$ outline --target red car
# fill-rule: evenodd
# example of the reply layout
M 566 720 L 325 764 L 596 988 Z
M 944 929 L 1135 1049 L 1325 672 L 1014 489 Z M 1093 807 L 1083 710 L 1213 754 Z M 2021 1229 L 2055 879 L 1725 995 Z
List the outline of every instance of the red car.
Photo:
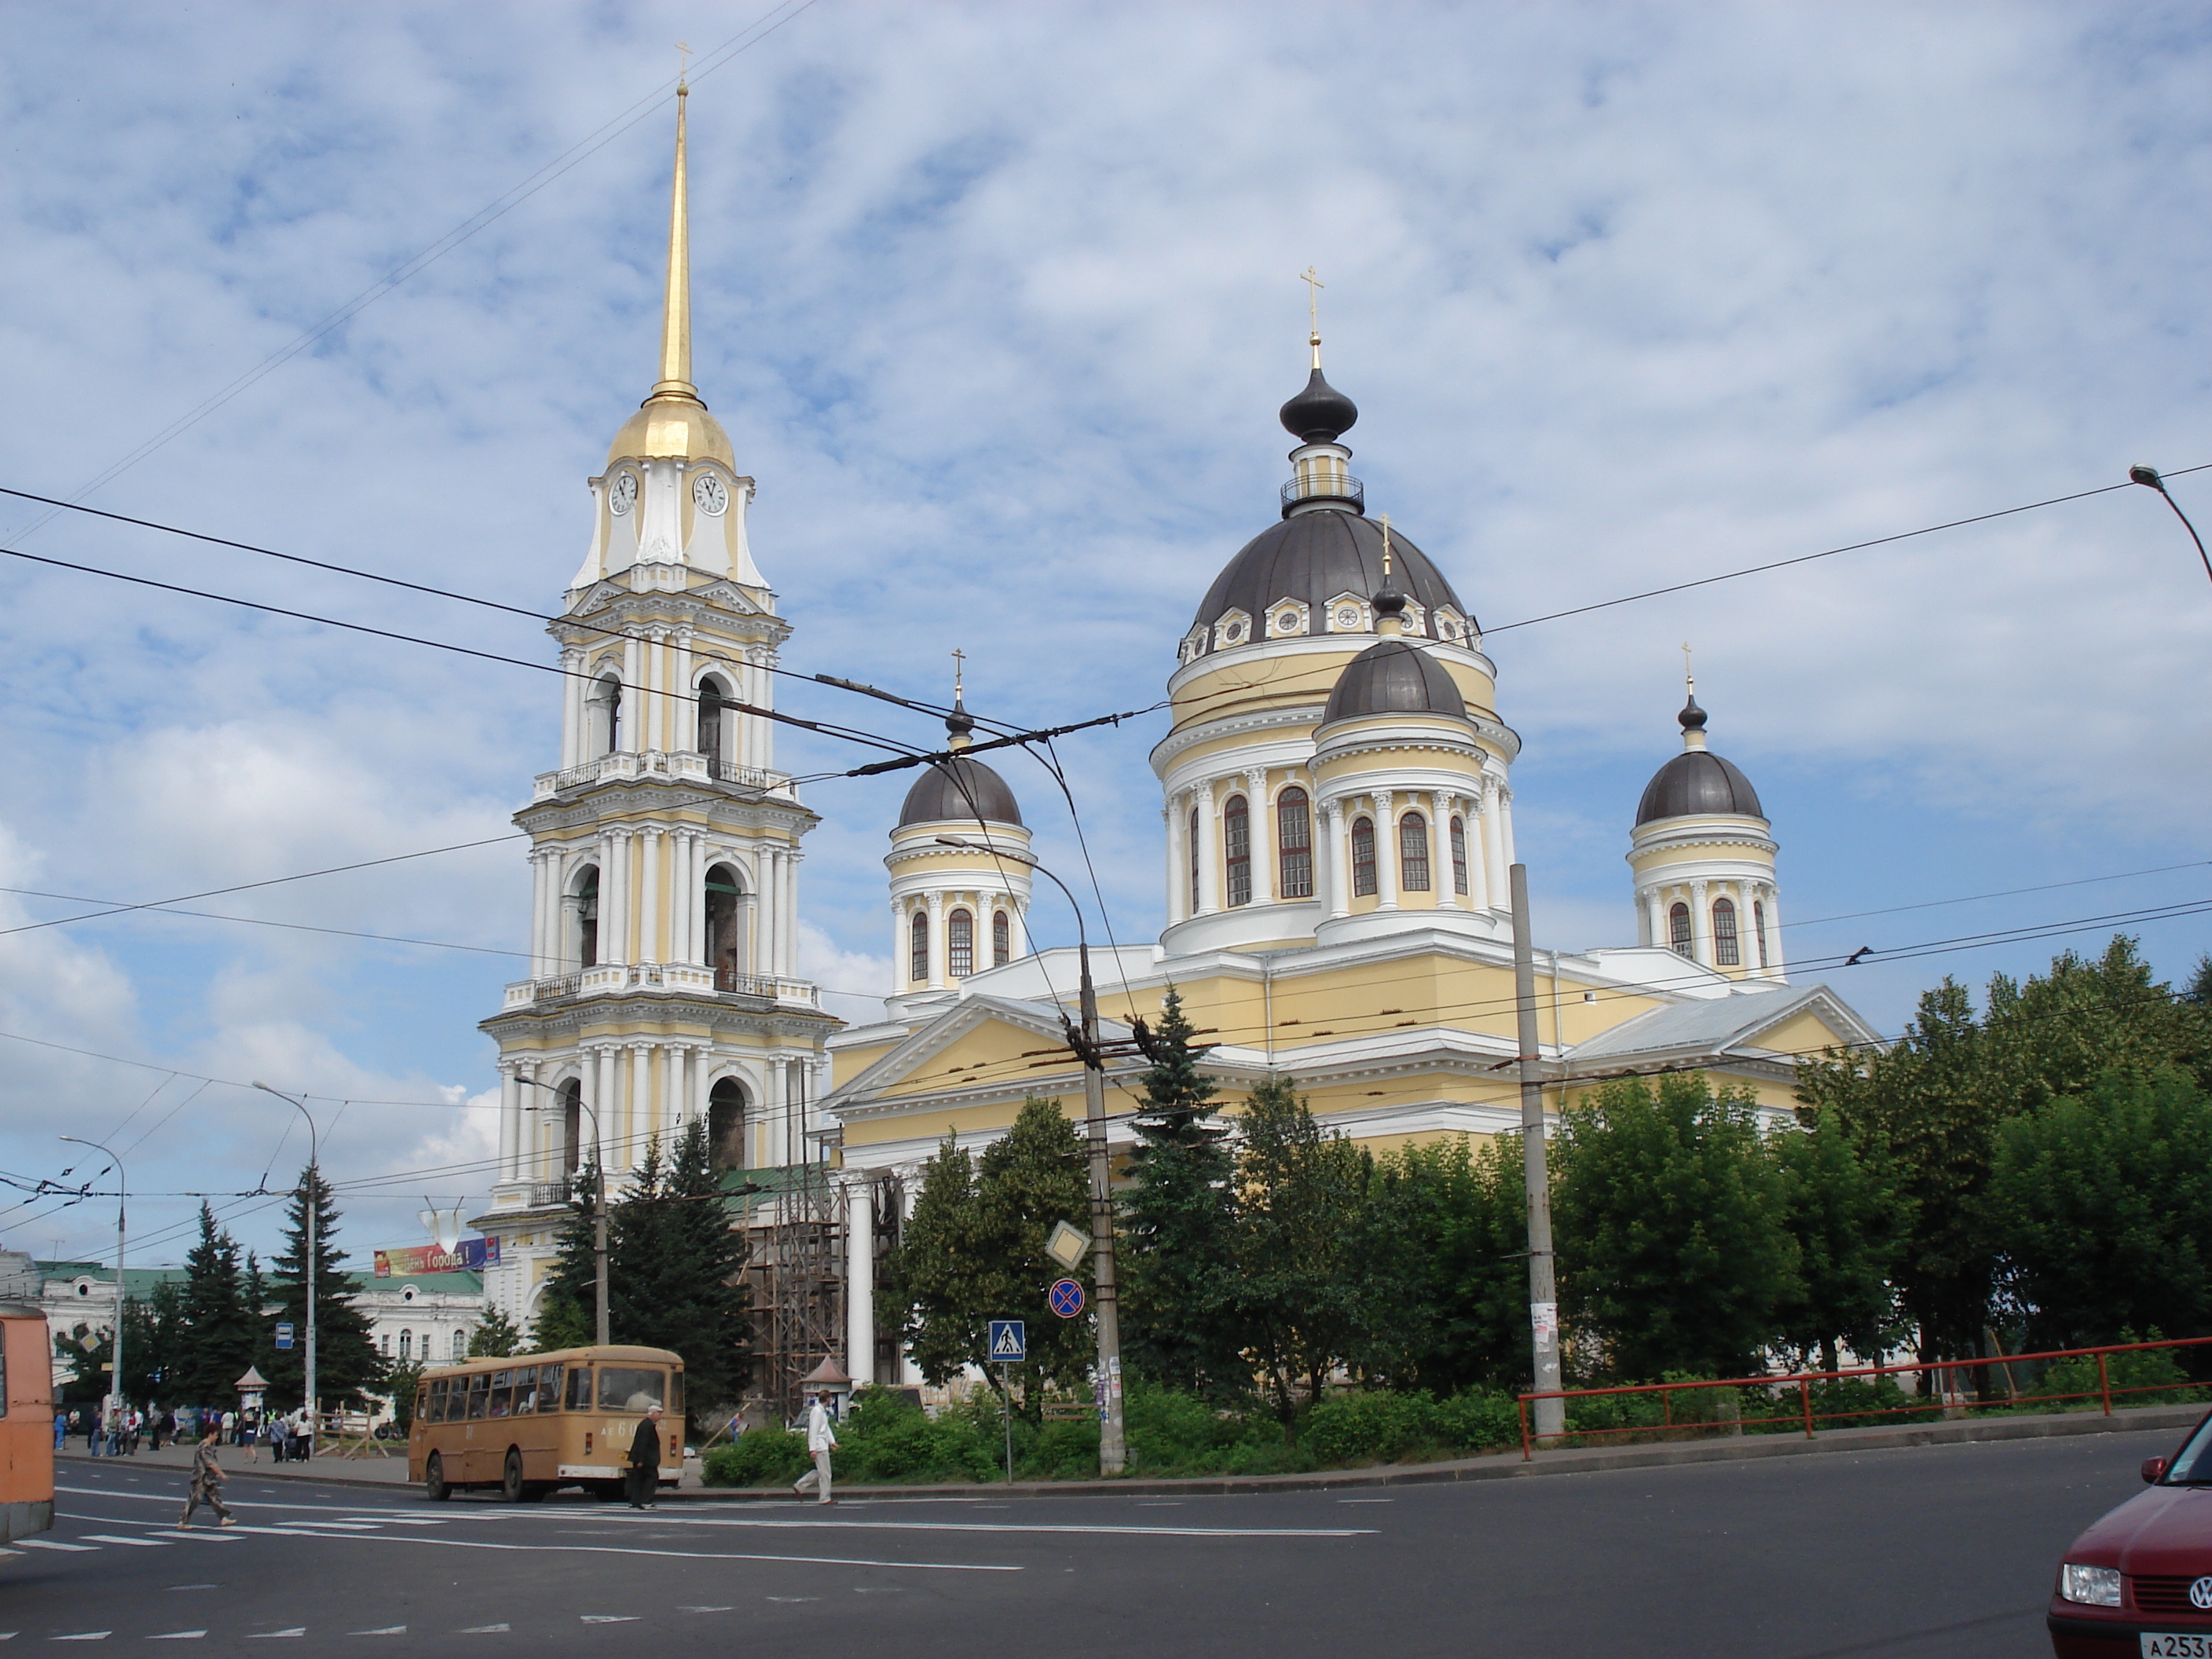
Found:
M 2197 1425 L 2175 1457 L 2146 1459 L 2141 1473 L 2151 1488 L 2110 1511 L 2074 1541 L 2061 1564 L 2046 1622 L 2059 1659 L 2212 1659 L 2212 1413 Z

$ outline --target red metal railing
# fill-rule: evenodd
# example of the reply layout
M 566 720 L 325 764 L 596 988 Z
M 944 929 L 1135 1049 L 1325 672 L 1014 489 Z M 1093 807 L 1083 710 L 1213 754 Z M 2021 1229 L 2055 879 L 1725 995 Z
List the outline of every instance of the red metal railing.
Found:
M 2179 1350 L 2212 1344 L 2212 1336 L 1998 1356 L 1704 1381 L 1692 1381 L 1524 1393 L 1518 1396 L 1524 1461 L 1541 1441 L 1598 1440 L 1611 1437 L 1679 1434 L 1686 1431 L 1732 1434 L 1789 1424 L 1811 1438 L 1824 1420 L 1899 1416 L 1925 1417 L 1936 1411 L 2009 1410 L 2095 1399 L 2109 1417 L 2116 1397 L 2184 1391 L 2212 1394 L 2212 1385 L 2172 1379 L 2114 1386 L 2109 1364 L 2111 1356 Z M 1659 1422 L 1567 1428 L 1557 1435 L 1535 1435 L 1530 1426 L 1529 1402 L 1553 1398 L 1566 1402 L 1610 1397 L 1658 1395 L 1662 1410 Z M 1818 1383 L 1908 1376 L 1933 1385 L 1903 1404 L 1858 1403 L 1815 1410 L 1812 1391 Z M 2089 1357 L 2096 1359 L 2097 1388 L 2067 1391 L 2020 1387 L 2012 1368 Z M 1712 1395 L 1719 1389 L 1737 1389 L 1738 1416 L 1675 1419 L 1675 1397 L 1683 1393 Z M 1968 1395 L 1960 1389 L 1960 1373 L 2004 1367 L 2002 1393 Z M 1790 1408 L 1768 1415 L 1741 1414 L 1761 1394 Z

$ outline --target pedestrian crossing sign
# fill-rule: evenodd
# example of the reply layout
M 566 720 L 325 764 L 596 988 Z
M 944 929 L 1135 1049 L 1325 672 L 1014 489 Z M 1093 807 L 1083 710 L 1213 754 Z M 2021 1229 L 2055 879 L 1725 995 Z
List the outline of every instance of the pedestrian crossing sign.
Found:
M 994 1363 L 1021 1363 L 1026 1360 L 1025 1322 L 1018 1320 L 994 1320 L 988 1322 L 988 1341 L 989 1358 Z

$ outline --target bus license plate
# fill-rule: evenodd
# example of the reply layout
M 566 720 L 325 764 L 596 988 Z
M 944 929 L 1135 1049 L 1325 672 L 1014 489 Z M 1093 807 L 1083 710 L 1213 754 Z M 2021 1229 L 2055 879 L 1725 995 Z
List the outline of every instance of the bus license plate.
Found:
M 2212 1659 L 2212 1634 L 2142 1632 L 2139 1636 L 2139 1659 Z

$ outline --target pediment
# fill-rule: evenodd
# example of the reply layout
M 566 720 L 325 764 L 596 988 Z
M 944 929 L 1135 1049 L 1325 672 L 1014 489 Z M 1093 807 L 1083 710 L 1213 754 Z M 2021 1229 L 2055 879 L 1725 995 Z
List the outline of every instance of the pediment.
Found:
M 924 1097 L 955 1087 L 988 1066 L 991 1077 L 1018 1082 L 1031 1060 L 1049 1058 L 1035 1051 L 1054 1048 L 1064 1042 L 1060 1010 L 1051 1003 L 978 995 L 964 998 L 921 1025 L 844 1085 L 828 1103 L 834 1113 L 844 1108 L 893 1104 L 901 1097 Z M 1127 1040 L 1127 1027 L 1102 1018 L 1101 1035 L 1108 1042 Z

